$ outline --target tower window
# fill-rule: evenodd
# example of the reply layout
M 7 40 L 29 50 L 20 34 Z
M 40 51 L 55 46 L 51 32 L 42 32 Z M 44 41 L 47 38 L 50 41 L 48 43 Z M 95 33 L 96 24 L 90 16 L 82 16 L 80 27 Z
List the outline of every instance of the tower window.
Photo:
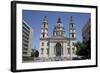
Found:
M 72 38 L 74 38 L 74 34 L 72 32 Z
M 43 54 L 44 48 L 41 48 L 41 54 Z
M 73 29 L 73 25 L 72 23 L 72 27 Z
M 42 46 L 44 46 L 44 42 L 42 42 Z
M 43 37 L 44 39 L 45 35 L 43 32 Z
M 46 24 L 44 22 L 44 27 L 46 27 Z

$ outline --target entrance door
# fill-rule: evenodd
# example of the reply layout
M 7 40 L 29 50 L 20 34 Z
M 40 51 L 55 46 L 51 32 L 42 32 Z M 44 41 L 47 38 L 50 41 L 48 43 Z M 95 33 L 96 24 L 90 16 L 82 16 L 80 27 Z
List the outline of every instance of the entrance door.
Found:
M 61 45 L 62 44 L 58 43 L 56 45 L 56 56 L 61 56 Z

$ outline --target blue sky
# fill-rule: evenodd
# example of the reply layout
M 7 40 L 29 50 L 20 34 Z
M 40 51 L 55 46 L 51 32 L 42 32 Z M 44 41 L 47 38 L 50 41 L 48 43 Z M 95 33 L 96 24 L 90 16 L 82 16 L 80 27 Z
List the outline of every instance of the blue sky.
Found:
M 52 36 L 53 35 L 53 31 L 52 33 L 54 27 L 56 24 L 58 18 L 61 18 L 63 24 L 65 29 L 66 35 L 68 38 L 69 34 L 69 30 L 70 16 L 73 16 L 75 25 L 77 39 L 78 41 L 82 41 L 82 27 L 85 25 L 89 18 L 91 18 L 90 15 L 91 17 L 90 13 L 83 13 L 69 12 L 61 12 L 47 11 L 42 11 L 28 10 L 23 10 L 22 13 L 22 19 L 28 23 L 28 25 L 32 27 L 33 29 L 33 37 L 32 44 L 32 48 L 37 48 L 38 50 L 39 46 L 40 39 L 41 27 L 42 21 L 44 16 L 48 16 L 48 24 L 49 30 L 48 28 L 49 34 L 47 35 Z

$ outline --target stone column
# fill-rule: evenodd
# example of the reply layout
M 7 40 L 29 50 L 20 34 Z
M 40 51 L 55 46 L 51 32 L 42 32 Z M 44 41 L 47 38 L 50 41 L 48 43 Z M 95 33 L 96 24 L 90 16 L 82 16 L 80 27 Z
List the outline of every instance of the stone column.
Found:
M 63 57 L 66 57 L 66 44 L 64 42 L 63 47 Z
M 54 48 L 54 44 L 50 43 L 49 55 L 49 57 L 55 57 Z
M 70 58 L 72 61 L 72 42 L 70 40 Z

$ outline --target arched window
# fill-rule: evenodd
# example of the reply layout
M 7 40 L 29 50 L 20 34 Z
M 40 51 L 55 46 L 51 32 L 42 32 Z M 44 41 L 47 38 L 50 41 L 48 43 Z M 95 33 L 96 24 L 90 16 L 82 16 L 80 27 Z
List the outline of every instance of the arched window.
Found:
M 46 25 L 44 22 L 44 27 L 45 29 Z
M 72 38 L 74 38 L 74 33 L 72 33 Z
M 61 43 L 57 42 L 56 45 L 55 49 L 56 47 L 56 56 L 61 56 Z
M 70 54 L 70 48 L 66 49 L 68 50 L 68 54 Z
M 73 29 L 73 25 L 75 24 L 70 25 L 72 26 Z
M 45 35 L 43 32 L 43 37 L 44 39 Z

